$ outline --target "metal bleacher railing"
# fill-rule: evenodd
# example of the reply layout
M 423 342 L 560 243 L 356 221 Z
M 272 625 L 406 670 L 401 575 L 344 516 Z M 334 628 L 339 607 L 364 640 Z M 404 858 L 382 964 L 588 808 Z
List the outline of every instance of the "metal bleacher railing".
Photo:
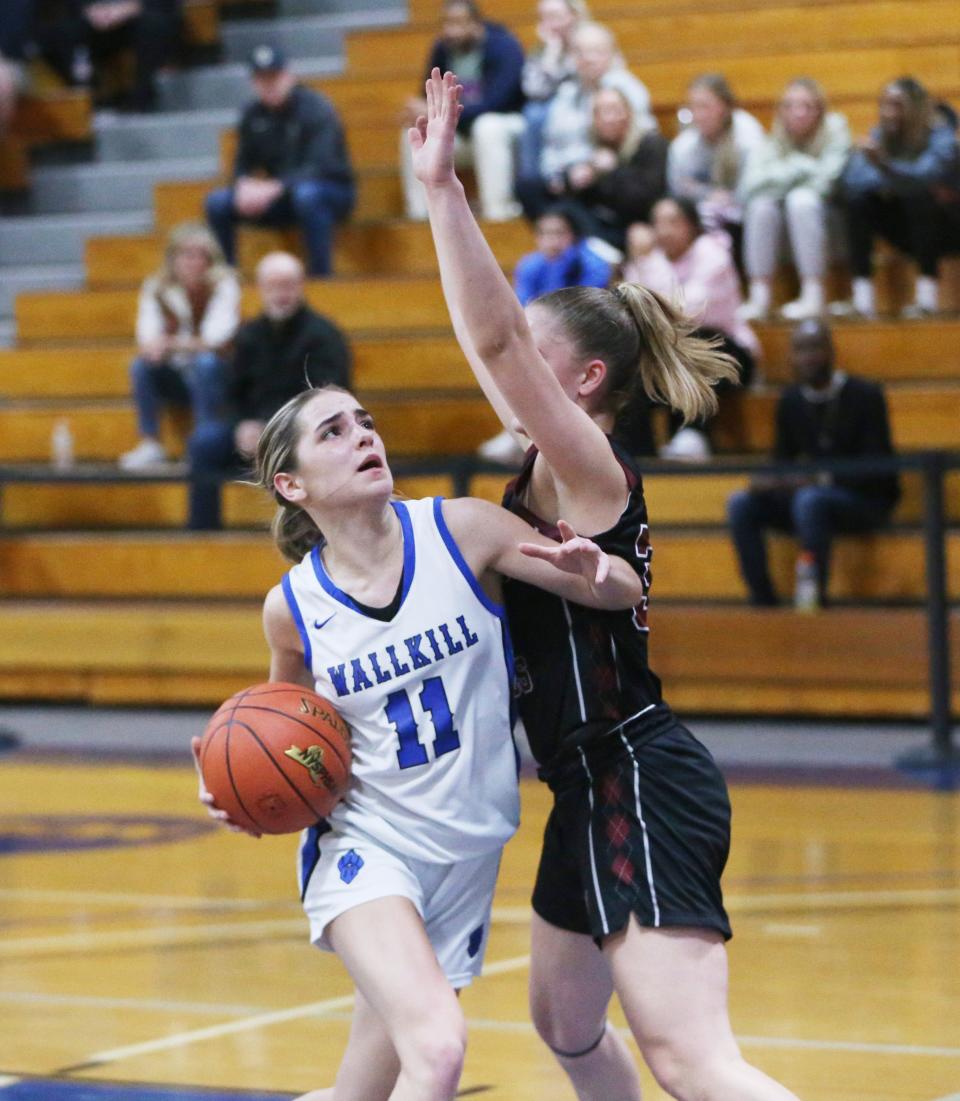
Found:
M 945 478 L 949 471 L 960 470 L 960 452 L 933 450 L 893 456 L 795 463 L 715 459 L 708 463 L 671 463 L 645 459 L 646 473 L 679 478 L 710 474 L 783 476 L 862 475 L 915 472 L 921 476 L 923 485 L 923 532 L 925 552 L 925 607 L 927 628 L 928 685 L 930 740 L 924 748 L 898 759 L 897 764 L 906 771 L 921 775 L 938 787 L 953 788 L 960 784 L 960 746 L 954 741 L 951 702 L 950 625 L 946 561 L 946 535 Z M 5 485 L 16 483 L 107 484 L 139 482 L 183 484 L 187 479 L 183 472 L 127 473 L 107 464 L 85 464 L 57 471 L 48 465 L 0 466 L 0 495 Z M 396 477 L 445 475 L 452 479 L 454 495 L 468 495 L 472 479 L 479 474 L 508 475 L 504 468 L 469 456 L 439 456 L 421 460 L 401 460 L 390 464 Z

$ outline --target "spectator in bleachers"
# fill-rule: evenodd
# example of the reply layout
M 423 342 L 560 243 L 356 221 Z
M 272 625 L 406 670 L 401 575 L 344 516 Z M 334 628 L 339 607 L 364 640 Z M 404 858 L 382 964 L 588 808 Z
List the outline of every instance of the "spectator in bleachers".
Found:
M 118 460 L 123 469 L 136 470 L 167 459 L 159 437 L 159 412 L 164 403 L 190 407 L 197 431 L 218 420 L 222 414 L 226 371 L 225 355 L 240 322 L 240 288 L 234 272 L 226 265 L 220 247 L 206 226 L 187 222 L 170 232 L 161 269 L 143 283 L 139 299 L 136 334 L 139 353 L 131 368 L 131 383 L 141 441 Z
M 0 139 L 5 134 L 12 120 L 18 96 L 25 83 L 24 63 L 33 23 L 33 0 L 4 0 L 3 14 L 0 20 Z
M 732 356 L 739 366 L 740 386 L 751 382 L 761 351 L 759 341 L 750 326 L 738 317 L 737 311 L 742 303 L 739 278 L 731 253 L 731 241 L 722 231 L 704 232 L 696 204 L 690 199 L 666 197 L 654 206 L 652 226 L 637 223 L 628 231 L 628 259 L 623 269 L 623 281 L 640 283 L 671 301 L 681 301 L 686 314 L 698 320 L 697 335 L 719 339 L 724 352 Z M 709 456 L 708 426 L 704 424 L 683 428 L 677 419 L 671 422 L 673 436 L 661 452 L 663 457 L 702 459 Z M 733 384 L 721 383 L 718 387 L 718 396 L 733 390 Z
M 697 204 L 701 220 L 707 230 L 722 229 L 739 236 L 742 210 L 737 193 L 741 176 L 750 151 L 763 141 L 765 131 L 758 120 L 736 105 L 736 98 L 725 77 L 718 73 L 706 73 L 695 78 L 688 87 L 687 104 L 682 116 L 690 121 L 670 144 L 667 165 L 667 182 L 670 193 L 676 197 L 690 199 Z
M 593 123 L 593 101 L 598 90 L 611 88 L 619 90 L 631 105 L 636 126 L 641 133 L 658 130 L 658 125 L 650 110 L 650 96 L 644 84 L 626 68 L 613 33 L 602 24 L 582 21 L 572 37 L 577 76 L 562 83 L 550 103 L 543 132 L 543 146 L 537 176 L 517 178 L 517 194 L 528 217 L 533 218 L 565 191 L 567 184 L 567 173 L 573 166 L 590 161 L 592 155 L 591 130 Z
M 520 258 L 514 273 L 514 288 L 521 304 L 525 305 L 544 294 L 567 287 L 576 286 L 607 287 L 612 273 L 610 265 L 587 246 L 577 214 L 567 204 L 559 203 L 544 211 L 536 220 L 535 229 L 537 250 Z M 506 465 L 518 465 L 524 455 L 511 432 L 505 430 L 480 445 L 477 452 L 483 458 Z
M 484 20 L 478 5 L 472 0 L 445 0 L 441 7 L 441 32 L 434 44 L 427 63 L 425 78 L 435 68 L 454 72 L 463 88 L 463 109 L 458 125 L 456 155 L 459 163 L 474 166 L 482 217 L 492 221 L 504 221 L 518 216 L 520 210 L 513 193 L 516 157 L 515 150 L 523 130 L 522 93 L 523 49 L 516 37 L 502 25 Z M 427 213 L 423 189 L 413 172 L 406 128 L 400 135 L 400 161 L 407 218 L 426 221 Z M 419 95 L 408 100 L 403 116 L 407 128 L 414 125 L 418 116 L 427 114 L 421 86 Z
M 192 476 L 189 527 L 202 531 L 221 527 L 221 495 L 219 479 L 250 465 L 263 426 L 278 409 L 307 386 L 331 383 L 350 389 L 351 355 L 346 339 L 334 323 L 311 308 L 305 301 L 305 275 L 302 263 L 289 253 L 273 252 L 261 259 L 255 276 L 263 310 L 259 316 L 241 326 L 235 341 L 235 351 L 227 387 L 228 418 L 200 426 L 190 439 L 189 452 Z
M 545 293 L 571 286 L 607 287 L 611 274 L 610 265 L 591 251 L 585 242 L 581 224 L 575 212 L 564 204 L 557 204 L 540 215 L 535 224 L 537 250 L 520 258 L 514 273 L 514 286 L 520 302 L 523 306 Z
M 937 115 L 927 90 L 913 77 L 902 77 L 885 86 L 879 101 L 879 123 L 859 145 L 848 164 L 843 180 L 847 214 L 853 282 L 852 313 L 867 318 L 876 316 L 872 269 L 872 251 L 875 238 L 882 237 L 915 260 L 919 269 L 913 303 L 904 310 L 907 316 L 933 315 L 939 308 L 938 260 L 947 253 L 960 250 L 960 229 L 952 219 L 948 196 L 952 184 L 956 187 L 958 156 L 955 130 L 943 113 Z
M 846 117 L 828 110 L 824 92 L 816 81 L 803 77 L 790 80 L 780 100 L 770 136 L 749 154 L 739 189 L 744 206 L 744 258 L 749 281 L 749 298 L 743 310 L 748 319 L 763 319 L 770 313 L 773 279 L 786 235 L 800 282 L 800 297 L 782 306 L 782 317 L 792 321 L 821 315 L 825 308 L 824 284 L 831 243 L 839 234 L 831 200 L 837 199 L 838 182 L 849 156 L 851 140 Z
M 899 498 L 899 481 L 896 474 L 835 475 L 815 477 L 758 477 L 749 489 L 732 494 L 727 504 L 732 536 L 753 605 L 776 605 L 777 599 L 768 571 L 764 532 L 768 528 L 795 534 L 801 547 L 801 564 L 809 560 L 814 567 L 819 603 L 826 602 L 831 541 L 836 533 L 866 533 L 886 524 Z M 833 344 L 829 329 L 821 319 L 809 319 L 796 325 L 790 341 L 790 359 L 795 382 L 784 389 L 777 406 L 774 459 L 787 462 L 823 458 L 845 459 L 893 454 L 885 396 L 879 384 L 835 370 Z
M 518 167 L 518 175 L 524 177 L 536 176 L 538 172 L 543 130 L 550 101 L 563 81 L 575 76 L 576 71 L 572 45 L 572 36 L 580 21 L 587 16 L 586 4 L 581 0 L 540 0 L 537 4 L 537 18 L 536 33 L 540 45 L 526 55 L 522 73 L 522 88 L 526 101 L 523 110 L 524 128 L 520 141 Z
M 310 276 L 330 275 L 334 224 L 348 217 L 355 202 L 354 176 L 341 120 L 331 102 L 323 95 L 299 83 L 280 50 L 267 44 L 253 50 L 250 59 L 251 78 L 256 97 L 244 110 L 240 120 L 232 185 L 209 193 L 206 202 L 207 218 L 229 261 L 235 263 L 235 240 L 238 221 L 268 226 L 300 226 L 304 239 Z
M 148 111 L 154 108 L 156 101 L 155 77 L 159 69 L 170 60 L 178 44 L 181 25 L 181 0 L 67 0 L 65 15 L 51 26 L 45 40 L 53 62 L 71 83 L 79 85 L 93 84 L 98 102 L 139 111 Z M 126 51 L 133 51 L 135 66 L 133 85 L 129 92 L 111 95 L 107 90 L 115 87 L 118 55 Z
M 590 159 L 569 166 L 564 176 L 562 200 L 576 212 L 587 236 L 604 242 L 622 254 L 627 226 L 636 221 L 647 221 L 654 203 L 666 193 L 665 172 L 667 142 L 656 129 L 643 130 L 630 102 L 620 89 L 602 87 L 594 96 Z

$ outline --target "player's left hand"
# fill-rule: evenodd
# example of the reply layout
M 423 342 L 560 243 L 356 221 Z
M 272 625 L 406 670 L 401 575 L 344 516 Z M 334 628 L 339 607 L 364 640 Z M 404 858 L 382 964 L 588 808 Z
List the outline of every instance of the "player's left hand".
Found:
M 462 89 L 453 73 L 447 72 L 442 75 L 436 66 L 426 82 L 426 116 L 420 115 L 408 133 L 412 151 L 413 167 L 417 179 L 427 187 L 445 184 L 455 179 L 454 164 L 454 148 L 457 124 L 463 109 L 459 99 Z
M 559 545 L 548 547 L 530 543 L 520 543 L 519 550 L 526 556 L 545 560 L 558 569 L 582 576 L 591 585 L 602 585 L 609 575 L 610 563 L 608 555 L 592 540 L 578 536 L 572 527 L 563 520 L 559 520 L 557 525 L 562 541 Z
M 227 811 L 217 807 L 213 796 L 206 787 L 202 773 L 200 759 L 201 738 L 195 736 L 191 740 L 191 749 L 198 778 L 198 799 L 205 806 L 210 817 L 234 832 L 245 833 L 258 839 L 261 835 L 258 831 L 246 827 L 232 820 Z

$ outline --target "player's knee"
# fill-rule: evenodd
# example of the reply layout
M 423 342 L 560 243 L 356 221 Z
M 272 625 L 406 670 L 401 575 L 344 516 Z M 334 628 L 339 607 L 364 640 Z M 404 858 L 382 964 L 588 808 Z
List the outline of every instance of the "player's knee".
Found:
M 582 1015 L 582 1008 L 566 1004 L 562 1000 L 551 997 L 549 992 L 532 990 L 530 997 L 531 1019 L 540 1038 L 556 1055 L 563 1057 L 577 1057 L 595 1048 L 605 1029 L 605 1021 L 585 1020 Z
M 417 1094 L 427 1098 L 453 1096 L 462 1073 L 466 1050 L 466 1030 L 462 1015 L 458 1011 L 432 1016 L 421 1025 L 411 1029 L 398 1045 L 402 1071 L 411 1082 L 416 1084 Z
M 666 1041 L 640 1045 L 644 1059 L 658 1084 L 669 1096 L 680 1101 L 705 1101 L 710 1095 L 710 1081 L 705 1061 L 697 1059 L 683 1047 Z
M 723 1043 L 696 1044 L 687 1037 L 674 1041 L 669 1038 L 660 1038 L 656 1042 L 640 1043 L 642 1055 L 659 1086 L 671 1097 L 681 1101 L 709 1101 L 738 1079 L 739 1068 L 744 1066 L 742 1058 L 734 1045 L 728 1046 Z

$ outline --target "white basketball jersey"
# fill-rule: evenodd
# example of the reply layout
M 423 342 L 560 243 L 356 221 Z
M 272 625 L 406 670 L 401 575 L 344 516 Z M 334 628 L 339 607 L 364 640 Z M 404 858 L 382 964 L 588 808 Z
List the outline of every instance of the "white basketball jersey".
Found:
M 512 658 L 504 611 L 484 593 L 449 532 L 442 515 L 441 498 L 392 503 L 402 527 L 404 555 L 401 603 L 388 623 L 365 613 L 326 573 L 318 547 L 289 571 L 282 584 L 318 693 L 329 698 L 351 728 L 353 761 L 351 786 L 328 820 L 335 828 L 355 828 L 399 852 L 424 861 L 446 863 L 496 850 L 515 832 L 519 819 L 517 764 L 511 721 Z

